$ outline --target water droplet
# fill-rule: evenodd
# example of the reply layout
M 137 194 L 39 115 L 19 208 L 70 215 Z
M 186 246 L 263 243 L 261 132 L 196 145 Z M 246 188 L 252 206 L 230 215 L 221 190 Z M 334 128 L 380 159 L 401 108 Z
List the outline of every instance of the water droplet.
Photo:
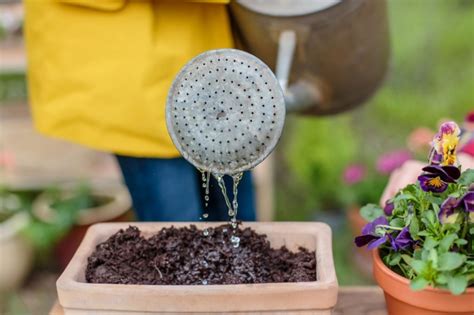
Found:
M 204 199 L 206 200 L 204 201 L 209 201 L 209 197 L 207 194 Z
M 204 218 L 208 218 L 209 214 L 207 213 L 203 213 L 202 217 Z
M 208 229 L 204 229 L 203 234 L 204 236 L 208 236 L 209 234 L 209 233 Z
M 206 280 L 202 280 L 202 284 L 205 285 L 209 284 L 208 283 L 208 281 Z
M 227 233 L 227 229 L 225 227 L 223 230 L 223 233 Z
M 240 243 L 240 238 L 234 235 L 232 235 L 231 239 L 231 243 L 232 243 L 234 248 L 238 248 Z

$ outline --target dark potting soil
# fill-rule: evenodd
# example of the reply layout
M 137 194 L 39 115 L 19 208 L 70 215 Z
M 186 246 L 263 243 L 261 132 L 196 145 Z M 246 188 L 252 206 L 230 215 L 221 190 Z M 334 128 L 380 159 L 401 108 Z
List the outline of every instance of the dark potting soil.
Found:
M 192 225 L 188 227 L 177 228 L 173 227 L 163 229 L 148 239 L 144 238 L 137 227 L 130 226 L 125 230 L 121 230 L 99 245 L 88 259 L 86 271 L 86 281 L 92 283 L 176 285 L 261 283 L 282 282 L 303 282 L 316 280 L 316 265 L 315 252 L 301 247 L 295 254 L 284 247 L 272 249 L 266 235 L 260 234 L 249 228 L 237 228 L 234 234 L 240 238 L 240 246 L 236 248 L 231 244 L 232 229 L 228 224 L 208 229 L 210 235 L 204 236 L 203 231 Z

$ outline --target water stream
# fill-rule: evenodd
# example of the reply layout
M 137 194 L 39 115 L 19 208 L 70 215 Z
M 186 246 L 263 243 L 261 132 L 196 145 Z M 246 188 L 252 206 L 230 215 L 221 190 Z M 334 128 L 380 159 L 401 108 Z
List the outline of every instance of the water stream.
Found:
M 242 172 L 236 174 L 230 175 L 232 179 L 233 183 L 232 189 L 233 197 L 231 202 L 225 185 L 224 174 L 211 173 L 216 180 L 220 188 L 225 201 L 230 219 L 230 224 L 232 227 L 232 231 L 231 242 L 235 248 L 239 247 L 240 242 L 240 238 L 234 234 L 237 227 L 238 199 L 237 201 L 238 193 L 238 186 L 242 178 L 243 174 Z M 204 198 L 205 202 L 205 209 L 202 215 L 201 219 L 207 219 L 209 215 L 207 211 L 209 199 L 209 194 L 210 180 L 211 172 L 200 170 L 201 173 L 202 187 L 205 188 L 205 194 Z M 210 234 L 207 228 L 203 232 L 204 236 L 209 236 Z

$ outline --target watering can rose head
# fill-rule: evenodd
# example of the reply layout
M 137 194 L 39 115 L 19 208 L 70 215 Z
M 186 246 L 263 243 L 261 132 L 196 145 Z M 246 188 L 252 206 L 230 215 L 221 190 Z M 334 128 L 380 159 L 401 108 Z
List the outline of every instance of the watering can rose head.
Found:
M 362 230 L 362 234 L 354 239 L 355 245 L 359 247 L 365 246 L 369 249 L 379 248 L 381 258 L 391 270 L 411 280 L 411 287 L 415 290 L 430 286 L 449 289 L 453 294 L 462 294 L 468 286 L 474 286 L 472 263 L 468 259 L 473 256 L 471 247 L 474 231 L 471 215 L 474 210 L 474 170 L 468 169 L 461 173 L 461 166 L 457 165 L 456 151 L 460 134 L 459 127 L 453 121 L 442 124 L 432 143 L 429 164 L 423 168 L 417 182 L 402 189 L 382 207 L 372 204 L 361 208 L 361 215 L 369 222 Z

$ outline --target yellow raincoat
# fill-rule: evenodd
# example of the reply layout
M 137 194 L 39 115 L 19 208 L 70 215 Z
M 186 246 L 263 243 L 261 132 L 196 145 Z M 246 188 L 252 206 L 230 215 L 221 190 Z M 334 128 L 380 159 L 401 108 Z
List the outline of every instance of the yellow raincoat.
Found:
M 32 111 L 36 127 L 42 133 L 82 144 L 94 148 L 125 155 L 169 158 L 179 155 L 168 135 L 165 122 L 165 105 L 167 93 L 173 79 L 181 67 L 193 57 L 206 50 L 231 47 L 233 43 L 225 4 L 227 0 L 167 0 L 25 0 L 26 15 L 25 26 L 27 44 L 29 92 Z

